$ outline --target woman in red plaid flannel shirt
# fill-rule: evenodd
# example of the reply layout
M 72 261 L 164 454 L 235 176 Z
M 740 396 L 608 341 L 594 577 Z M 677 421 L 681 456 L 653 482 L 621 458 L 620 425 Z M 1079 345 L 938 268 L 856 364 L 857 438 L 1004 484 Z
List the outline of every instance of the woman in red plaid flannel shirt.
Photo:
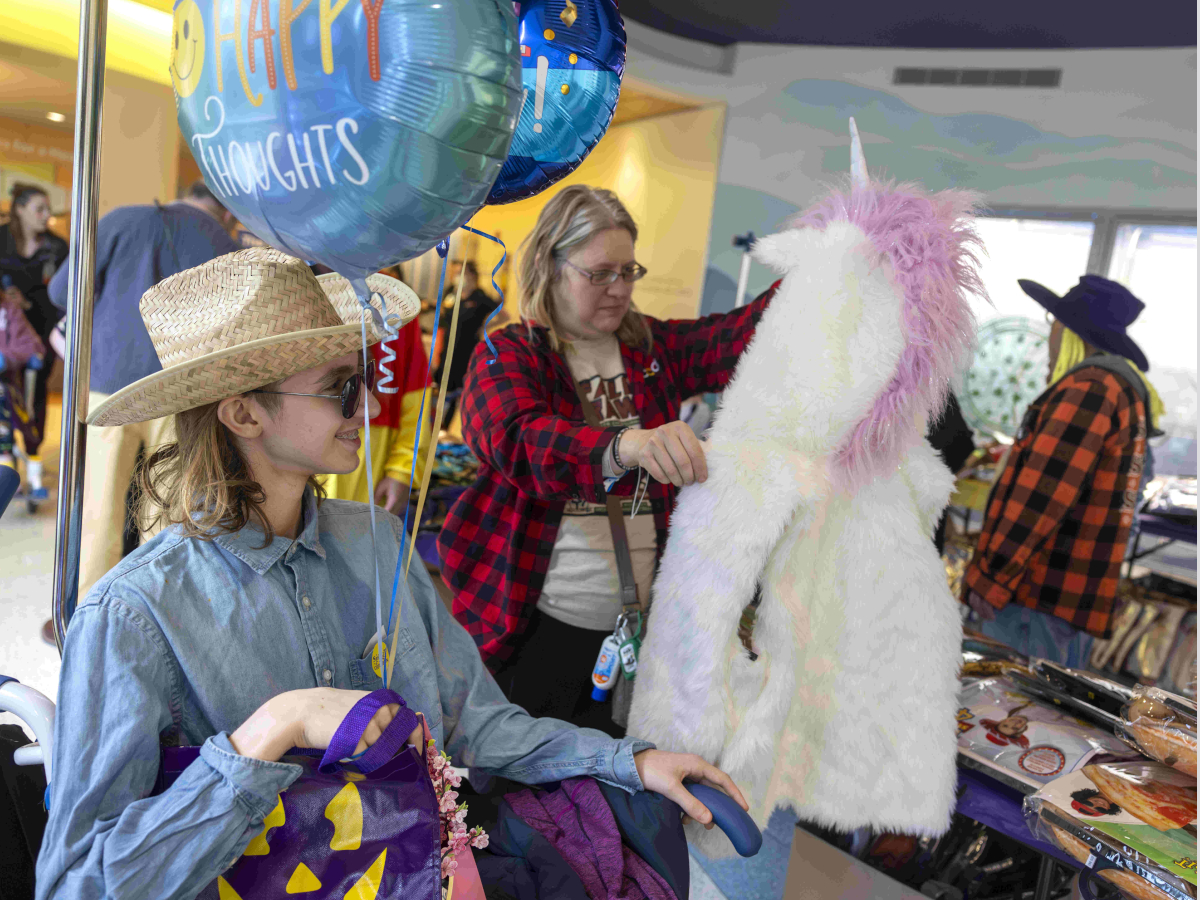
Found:
M 619 580 L 604 502 L 606 480 L 622 500 L 639 599 L 645 604 L 677 488 L 707 478 L 704 449 L 689 427 L 678 420 L 682 400 L 695 394 L 723 390 L 774 289 L 746 307 L 697 320 L 660 321 L 640 314 L 632 302 L 633 283 L 647 273 L 634 257 L 637 226 L 614 193 L 572 185 L 548 202 L 521 251 L 522 322 L 494 335 L 495 359 L 482 343 L 472 358 L 462 397 L 464 438 L 480 461 L 479 476 L 451 510 L 439 539 L 444 579 L 454 592 L 453 613 L 474 638 L 484 659 L 510 698 L 536 716 L 553 716 L 620 735 L 607 706 L 590 700 L 590 673 L 604 637 L 612 632 L 621 608 Z M 586 425 L 575 382 L 595 406 L 602 428 Z M 639 514 L 630 519 L 639 477 L 647 490 Z

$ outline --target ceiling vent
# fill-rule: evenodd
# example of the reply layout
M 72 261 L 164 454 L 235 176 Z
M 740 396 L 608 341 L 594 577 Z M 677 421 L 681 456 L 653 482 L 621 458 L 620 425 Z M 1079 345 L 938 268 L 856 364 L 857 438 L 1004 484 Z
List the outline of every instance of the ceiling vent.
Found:
M 893 84 L 900 85 L 999 87 L 1056 88 L 1061 86 L 1062 70 L 1057 68 L 1043 69 L 994 69 L 972 68 L 963 69 L 941 68 L 921 68 L 901 67 L 895 69 Z

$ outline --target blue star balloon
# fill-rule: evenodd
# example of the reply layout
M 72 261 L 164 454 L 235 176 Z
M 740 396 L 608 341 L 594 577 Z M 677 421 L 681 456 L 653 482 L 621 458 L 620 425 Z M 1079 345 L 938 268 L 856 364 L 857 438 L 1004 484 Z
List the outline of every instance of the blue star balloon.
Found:
M 483 205 L 508 153 L 522 99 L 516 20 L 509 0 L 364 0 L 310 3 L 287 0 L 178 0 L 174 7 L 171 72 L 181 130 L 212 191 L 258 238 L 297 257 L 320 262 L 353 279 L 425 252 L 465 222 Z
M 517 12 L 524 98 L 514 138 L 506 160 L 487 200 L 491 204 L 502 204 L 535 195 L 574 170 L 607 131 L 617 103 L 625 61 L 626 41 L 623 23 L 613 0 L 529 0 L 513 4 Z

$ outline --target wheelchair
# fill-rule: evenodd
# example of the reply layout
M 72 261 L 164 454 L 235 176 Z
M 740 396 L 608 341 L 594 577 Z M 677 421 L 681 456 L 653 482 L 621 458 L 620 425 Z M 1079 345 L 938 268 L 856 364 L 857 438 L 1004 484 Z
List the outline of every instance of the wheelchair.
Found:
M 46 823 L 52 768 L 55 704 L 43 694 L 11 677 L 0 673 L 0 712 L 12 713 L 32 731 L 36 741 L 28 743 L 23 731 L 15 726 L 0 726 L 0 773 L 4 787 L 0 791 L 0 826 L 11 838 L 0 845 L 0 900 L 27 900 L 33 896 L 35 865 Z M 605 793 L 622 833 L 622 842 L 663 876 L 681 899 L 689 896 L 688 850 L 677 819 L 674 828 L 663 827 L 661 814 L 657 822 L 635 801 L 616 788 Z M 702 785 L 689 785 L 689 789 L 713 812 L 716 824 L 724 830 L 743 857 L 756 854 L 763 837 L 749 816 L 724 794 Z M 17 492 L 20 477 L 9 467 L 0 467 L 0 517 Z

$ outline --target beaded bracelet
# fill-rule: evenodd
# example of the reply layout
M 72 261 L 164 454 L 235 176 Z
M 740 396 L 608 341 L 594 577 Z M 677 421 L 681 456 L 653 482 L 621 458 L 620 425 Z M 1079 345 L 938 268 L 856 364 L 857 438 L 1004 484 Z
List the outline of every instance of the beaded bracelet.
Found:
M 632 426 L 627 426 L 618 430 L 615 437 L 612 442 L 612 454 L 615 465 L 619 468 L 627 471 L 629 467 L 622 463 L 619 453 L 619 442 L 622 436 L 626 431 L 631 430 Z

